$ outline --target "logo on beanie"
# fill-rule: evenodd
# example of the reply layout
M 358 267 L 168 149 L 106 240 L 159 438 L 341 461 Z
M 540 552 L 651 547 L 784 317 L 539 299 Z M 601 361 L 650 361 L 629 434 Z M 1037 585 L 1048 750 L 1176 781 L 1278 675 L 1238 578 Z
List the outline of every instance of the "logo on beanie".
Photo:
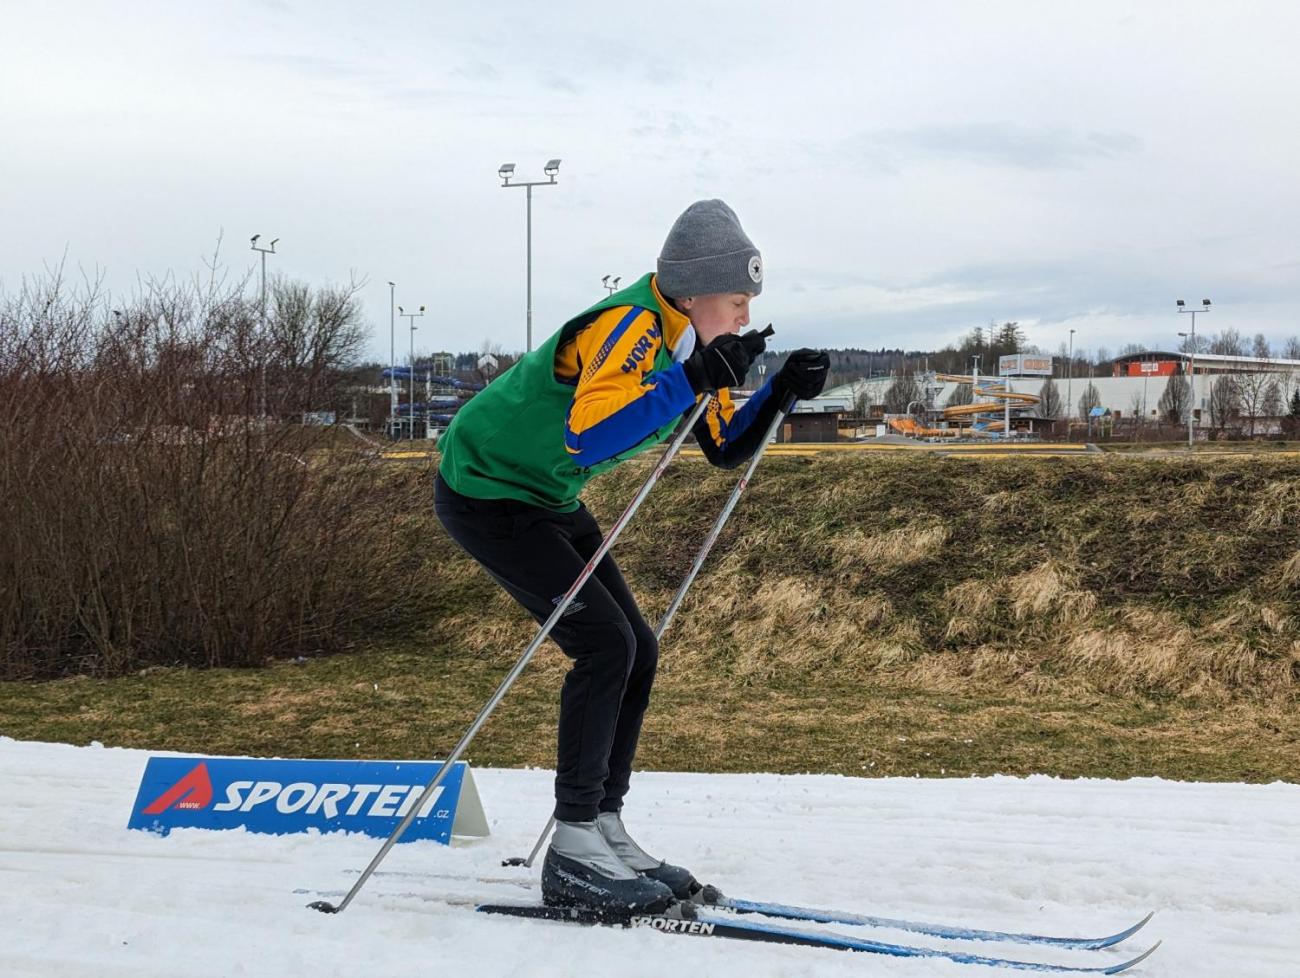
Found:
M 755 284 L 761 283 L 763 274 L 761 255 L 755 255 L 750 258 L 748 265 L 748 275 Z

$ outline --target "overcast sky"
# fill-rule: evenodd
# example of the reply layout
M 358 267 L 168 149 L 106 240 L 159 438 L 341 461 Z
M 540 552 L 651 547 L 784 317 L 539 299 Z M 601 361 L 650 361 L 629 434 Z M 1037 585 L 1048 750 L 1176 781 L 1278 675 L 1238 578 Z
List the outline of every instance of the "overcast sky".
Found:
M 1300 6 L 1293 2 L 1041 3 L 810 2 L 680 3 L 213 2 L 5 2 L 0 34 L 0 286 L 9 290 L 62 259 L 126 293 L 140 275 L 195 274 L 224 233 L 221 259 L 238 275 L 253 267 L 249 236 L 280 237 L 273 271 L 319 284 L 362 277 L 374 359 L 389 359 L 389 279 L 405 307 L 429 306 L 415 342 L 419 349 L 523 348 L 525 311 L 525 191 L 501 189 L 495 170 L 505 160 L 537 179 L 547 158 L 563 158 L 558 184 L 533 193 L 534 335 L 538 340 L 602 295 L 601 275 L 649 272 L 671 222 L 695 198 L 727 199 L 764 255 L 767 276 L 754 320 L 777 325 L 776 345 L 937 347 L 992 319 L 1021 321 L 1031 341 L 1053 352 L 1074 327 L 1076 347 L 1176 344 L 1175 297 L 1215 301 L 1197 331 L 1233 327 L 1278 341 L 1300 332 L 1300 56 Z M 409 343 L 399 320 L 398 359 Z

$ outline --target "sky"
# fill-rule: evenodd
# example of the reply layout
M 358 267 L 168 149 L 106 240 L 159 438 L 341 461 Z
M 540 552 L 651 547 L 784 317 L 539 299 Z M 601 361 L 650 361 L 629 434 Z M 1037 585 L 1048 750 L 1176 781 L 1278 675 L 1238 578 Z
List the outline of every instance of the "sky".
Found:
M 416 351 L 524 348 L 526 305 L 526 192 L 500 187 L 497 166 L 514 161 L 519 179 L 541 179 L 545 160 L 562 158 L 557 184 L 533 191 L 533 326 L 535 343 L 603 295 L 602 275 L 632 280 L 650 270 L 673 219 L 693 200 L 718 196 L 732 205 L 765 258 L 764 294 L 752 305 L 756 324 L 775 323 L 774 346 L 938 348 L 991 321 L 1018 320 L 1031 343 L 1054 352 L 1075 328 L 1075 349 L 1176 346 L 1175 298 L 1214 301 L 1197 332 L 1233 328 L 1277 342 L 1300 333 L 1300 128 L 1294 122 L 1300 85 L 1300 5 L 1284 2 L 905 2 L 595 3 L 299 2 L 246 0 L 200 4 L 5 0 L 0 68 L 0 290 L 60 264 L 123 297 L 150 275 L 196 276 L 213 257 L 235 280 L 256 268 L 249 237 L 280 238 L 270 271 L 320 285 L 360 280 L 373 360 L 404 359 L 412 337 L 401 319 L 391 340 L 389 280 L 404 308 L 427 307 L 415 336 Z

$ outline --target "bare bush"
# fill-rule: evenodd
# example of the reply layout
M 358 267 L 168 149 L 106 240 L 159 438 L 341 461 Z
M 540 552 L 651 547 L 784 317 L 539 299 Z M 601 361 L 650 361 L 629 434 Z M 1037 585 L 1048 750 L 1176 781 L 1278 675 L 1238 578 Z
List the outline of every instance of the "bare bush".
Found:
M 1235 378 L 1230 375 L 1223 375 L 1210 382 L 1209 411 L 1210 428 L 1220 437 L 1225 433 L 1228 427 L 1236 422 L 1240 415 L 1240 390 Z
M 1078 411 L 1079 417 L 1086 420 L 1090 417 L 1090 412 L 1101 404 L 1100 394 L 1095 384 L 1089 382 L 1080 397 L 1078 403 Z
M 884 394 L 885 413 L 898 415 L 911 413 L 912 404 L 923 402 L 924 395 L 914 375 L 910 372 L 906 372 L 895 377 Z
M 1191 391 L 1187 376 L 1182 373 L 1181 364 L 1169 378 L 1158 403 L 1158 409 L 1163 419 L 1174 424 L 1185 423 L 1191 398 Z
M 283 421 L 330 396 L 331 370 L 346 359 L 357 318 L 347 290 L 317 292 L 284 285 L 275 292 L 301 302 L 292 321 L 276 317 L 262 330 L 257 307 L 235 288 L 150 282 L 126 309 L 113 309 L 95 287 L 70 288 L 58 272 L 0 299 L 0 589 L 0 676 L 13 678 L 82 672 L 109 676 L 150 664 L 238 666 L 339 647 L 377 624 L 390 622 L 415 579 L 393 550 L 409 546 L 395 530 L 401 485 L 376 479 L 377 464 L 362 454 L 323 450 L 328 432 Z M 267 415 L 260 413 L 261 377 L 267 377 Z
M 1240 413 L 1247 421 L 1247 437 L 1254 437 L 1257 423 L 1263 418 L 1274 418 L 1283 414 L 1281 391 L 1276 378 L 1267 373 L 1261 371 L 1244 373 L 1238 377 L 1236 387 Z

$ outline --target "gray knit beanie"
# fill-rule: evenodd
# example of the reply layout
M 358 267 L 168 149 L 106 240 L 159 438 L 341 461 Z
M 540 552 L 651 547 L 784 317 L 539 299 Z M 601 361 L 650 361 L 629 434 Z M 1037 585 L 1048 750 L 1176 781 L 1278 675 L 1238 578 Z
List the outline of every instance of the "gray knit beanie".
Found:
M 721 200 L 713 199 L 695 202 L 680 215 L 670 231 L 659 256 L 657 266 L 657 283 L 661 292 L 670 297 L 682 298 L 713 294 L 746 292 L 758 295 L 762 289 L 763 268 L 761 254 L 744 232 L 734 211 Z

